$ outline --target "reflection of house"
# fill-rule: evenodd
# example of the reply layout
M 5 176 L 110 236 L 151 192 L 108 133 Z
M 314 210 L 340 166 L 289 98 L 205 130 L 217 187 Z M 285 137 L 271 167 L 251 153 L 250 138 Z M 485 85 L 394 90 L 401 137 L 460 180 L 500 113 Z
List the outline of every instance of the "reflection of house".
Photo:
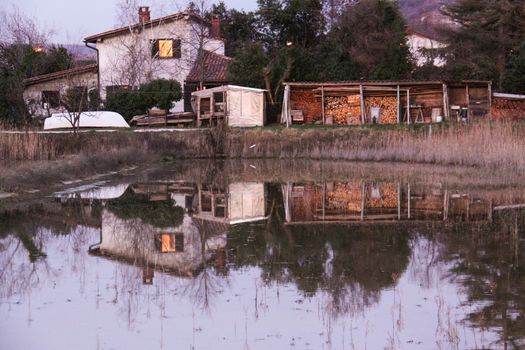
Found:
M 474 197 L 468 194 L 453 193 L 438 187 L 428 188 L 406 184 L 387 182 L 367 182 L 355 181 L 353 182 L 330 182 L 318 184 L 287 184 L 282 186 L 287 223 L 344 222 L 377 222 L 409 220 L 434 221 L 452 220 L 457 221 L 482 221 L 491 220 L 492 216 L 493 205 L 491 201 Z
M 123 196 L 108 202 L 102 214 L 101 241 L 89 248 L 93 254 L 126 261 L 135 265 L 144 267 L 144 283 L 151 283 L 154 269 L 185 276 L 193 276 L 203 269 L 210 260 L 216 259 L 216 265 L 224 264 L 224 250 L 230 225 L 245 222 L 257 221 L 265 218 L 266 204 L 265 186 L 261 183 L 233 183 L 226 186 L 226 190 L 213 186 L 182 182 L 171 182 L 144 183 L 131 185 Z M 176 217 L 175 212 L 182 212 L 182 222 Z
M 301 123 L 310 124 L 320 123 L 325 124 L 352 125 L 370 124 L 429 123 L 447 119 L 451 121 L 481 117 L 490 115 L 491 109 L 491 81 L 444 81 L 438 80 L 434 81 L 346 82 L 290 82 L 284 83 L 285 89 L 281 122 L 288 125 Z
M 198 273 L 205 265 L 209 261 L 214 258 L 215 253 L 226 247 L 226 236 L 228 229 L 228 225 L 219 223 L 206 223 L 201 220 L 195 219 L 188 215 L 184 216 L 182 224 L 176 227 L 161 228 L 145 223 L 139 219 L 123 219 L 108 210 L 103 210 L 102 218 L 101 241 L 90 250 L 93 254 L 126 261 L 136 265 L 172 273 L 183 276 L 192 276 Z

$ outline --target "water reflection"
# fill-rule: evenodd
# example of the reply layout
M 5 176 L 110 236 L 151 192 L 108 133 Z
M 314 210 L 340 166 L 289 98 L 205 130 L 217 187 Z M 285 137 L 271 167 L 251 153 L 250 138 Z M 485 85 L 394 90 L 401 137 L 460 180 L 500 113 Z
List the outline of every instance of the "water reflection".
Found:
M 524 260 L 525 218 L 521 203 L 525 203 L 519 191 L 485 191 L 448 187 L 439 183 L 427 184 L 350 179 L 342 181 L 265 183 L 256 181 L 208 182 L 152 179 L 131 184 L 104 184 L 58 193 L 56 198 L 29 213 L 2 218 L 0 229 L 1 298 L 3 310 L 12 310 L 13 304 L 38 295 L 45 299 L 61 288 L 81 299 L 94 299 L 96 310 L 112 321 L 115 314 L 110 307 L 116 307 L 118 317 L 126 321 L 126 329 L 120 330 L 121 336 L 132 336 L 130 329 L 145 327 L 146 320 L 155 319 L 161 330 L 165 323 L 180 327 L 192 323 L 191 329 L 180 334 L 186 345 L 210 349 L 216 339 L 224 339 L 219 347 L 245 346 L 259 348 L 290 346 L 291 340 L 282 335 L 293 334 L 293 345 L 303 348 L 340 348 L 341 339 L 347 339 L 346 347 L 365 348 L 519 348 L 525 346 L 525 279 Z M 30 306 L 28 319 L 39 320 L 42 304 L 35 309 Z M 161 347 L 172 338 L 161 331 Z M 303 319 L 304 330 L 288 321 Z M 200 347 L 195 345 L 203 326 L 207 330 L 199 336 L 204 340 Z M 224 330 L 232 326 L 233 333 Z

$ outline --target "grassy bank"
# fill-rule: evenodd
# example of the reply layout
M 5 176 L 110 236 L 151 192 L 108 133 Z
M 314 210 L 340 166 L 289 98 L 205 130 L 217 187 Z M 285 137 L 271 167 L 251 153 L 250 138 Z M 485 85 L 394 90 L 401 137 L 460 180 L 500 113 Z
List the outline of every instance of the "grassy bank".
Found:
M 525 125 L 518 123 L 490 122 L 456 126 L 428 126 L 387 128 L 333 128 L 329 129 L 293 128 L 285 130 L 265 130 L 233 131 L 228 140 L 226 153 L 231 157 L 246 158 L 290 158 L 297 159 L 371 161 L 408 162 L 447 165 L 474 166 L 522 173 L 525 169 Z
M 217 158 L 244 159 L 288 159 L 398 162 L 477 167 L 485 170 L 512 173 L 522 173 L 525 169 L 525 125 L 517 123 L 492 122 L 457 126 L 373 127 L 351 128 L 302 127 L 294 128 L 270 127 L 266 128 L 221 130 L 217 129 L 190 130 L 181 132 L 137 133 L 127 131 L 110 133 L 54 134 L 41 134 L 33 133 L 11 134 L 0 133 L 0 189 L 12 189 L 21 184 L 35 182 L 44 183 L 109 171 L 132 165 L 140 165 L 175 159 Z

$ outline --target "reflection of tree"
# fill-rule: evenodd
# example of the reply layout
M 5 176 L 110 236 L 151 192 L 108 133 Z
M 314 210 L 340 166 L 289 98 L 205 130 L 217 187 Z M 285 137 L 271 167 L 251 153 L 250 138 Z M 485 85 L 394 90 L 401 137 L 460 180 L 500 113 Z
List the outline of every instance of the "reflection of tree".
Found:
M 265 225 L 242 225 L 234 227 L 229 234 L 228 247 L 234 267 L 259 266 L 262 270 L 264 280 L 296 284 L 306 297 L 311 296 L 320 290 L 326 290 L 332 295 L 335 312 L 343 312 L 353 310 L 360 310 L 376 301 L 381 290 L 394 285 L 401 274 L 407 267 L 410 254 L 409 238 L 402 226 L 384 226 L 380 225 L 362 226 L 345 226 L 341 225 L 323 226 L 286 226 L 282 225 L 283 209 L 275 204 L 274 209 L 269 222 Z
M 147 195 L 134 193 L 132 189 L 128 189 L 121 197 L 109 201 L 107 205 L 109 210 L 122 219 L 140 219 L 146 224 L 150 224 L 159 227 L 174 227 L 179 226 L 182 222 L 184 214 L 184 209 L 179 206 L 175 207 L 173 201 L 169 199 L 162 201 L 150 201 Z
M 225 266 L 219 263 L 222 250 L 218 250 L 210 249 L 209 240 L 215 236 L 225 232 L 217 232 L 216 223 L 204 220 L 194 220 L 200 238 L 199 243 L 200 254 L 198 255 L 202 268 L 198 275 L 194 277 L 185 292 L 190 294 L 196 305 L 200 306 L 204 310 L 209 311 L 211 299 L 219 293 L 227 281 L 223 273 Z M 215 270 L 210 262 L 215 260 Z
M 476 229 L 466 226 L 456 228 L 452 234 L 440 236 L 445 244 L 443 255 L 444 259 L 453 263 L 453 267 L 451 271 L 460 283 L 464 286 L 469 302 L 478 307 L 468 316 L 468 320 L 477 327 L 495 329 L 501 334 L 501 346 L 508 348 L 518 348 L 525 340 L 525 320 L 524 316 L 525 306 L 525 251 L 523 242 L 525 223 L 525 213 L 516 211 L 498 214 L 494 218 L 494 224 L 488 227 L 480 227 Z

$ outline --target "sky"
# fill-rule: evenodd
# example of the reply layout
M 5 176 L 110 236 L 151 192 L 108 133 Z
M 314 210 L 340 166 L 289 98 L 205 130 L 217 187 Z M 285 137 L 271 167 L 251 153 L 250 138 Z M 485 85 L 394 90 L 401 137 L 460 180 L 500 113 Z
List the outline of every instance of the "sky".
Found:
M 15 7 L 23 14 L 35 20 L 39 27 L 52 30 L 56 33 L 50 41 L 54 43 L 68 44 L 82 43 L 84 37 L 114 28 L 117 24 L 117 4 L 122 1 L 116 0 L 0 0 L 0 11 L 11 12 Z M 177 12 L 179 8 L 184 8 L 188 0 L 141 0 L 138 5 L 145 6 L 150 6 L 151 17 L 156 18 L 166 14 Z M 244 9 L 248 11 L 256 9 L 256 0 L 224 0 L 228 8 Z M 207 0 L 209 6 L 219 0 Z

